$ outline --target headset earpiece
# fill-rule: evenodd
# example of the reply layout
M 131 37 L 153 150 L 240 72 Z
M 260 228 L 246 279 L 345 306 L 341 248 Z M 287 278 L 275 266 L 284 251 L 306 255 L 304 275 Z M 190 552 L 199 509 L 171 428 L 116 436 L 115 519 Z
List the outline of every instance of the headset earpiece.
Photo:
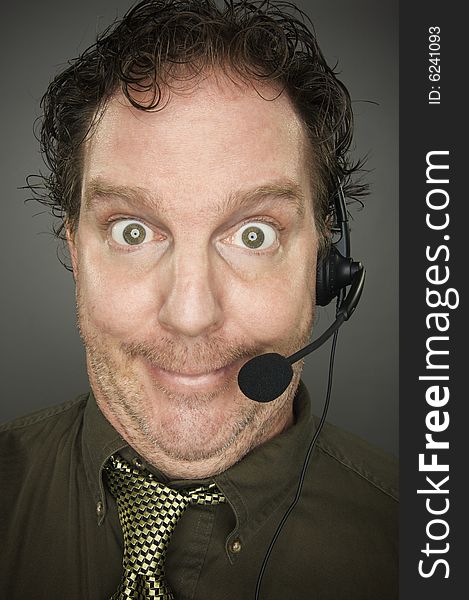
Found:
M 344 287 L 350 286 L 355 276 L 362 268 L 361 263 L 355 262 L 349 257 L 343 257 L 338 250 L 333 244 L 326 255 L 318 260 L 316 276 L 316 305 L 325 306 L 331 302 L 339 293 Z

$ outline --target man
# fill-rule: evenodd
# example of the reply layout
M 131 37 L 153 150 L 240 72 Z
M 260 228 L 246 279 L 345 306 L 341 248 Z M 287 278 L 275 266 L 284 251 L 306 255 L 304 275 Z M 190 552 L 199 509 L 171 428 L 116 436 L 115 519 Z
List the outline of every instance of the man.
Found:
M 289 388 L 274 401 L 262 405 L 247 398 L 237 386 L 237 373 L 250 358 L 270 351 L 289 356 L 309 341 L 315 311 L 317 259 L 325 256 L 330 245 L 331 209 L 339 180 L 349 196 L 363 191 L 352 181 L 357 167 L 350 163 L 351 111 L 348 93 L 325 62 L 310 30 L 281 4 L 230 2 L 221 10 L 212 1 L 143 1 L 52 83 L 44 99 L 42 146 L 52 173 L 47 182 L 51 204 L 64 215 L 61 234 L 67 239 L 76 286 L 79 329 L 85 346 L 91 392 L 78 399 L 3 426 L 1 445 L 4 503 L 0 525 L 5 550 L 0 589 L 6 598 L 125 598 L 228 599 L 254 597 L 258 575 L 271 540 L 296 491 L 306 451 L 317 426 L 297 362 Z M 260 587 L 260 598 L 381 599 L 396 598 L 396 496 L 393 464 L 382 455 L 346 433 L 326 425 L 318 441 L 300 499 L 278 539 Z

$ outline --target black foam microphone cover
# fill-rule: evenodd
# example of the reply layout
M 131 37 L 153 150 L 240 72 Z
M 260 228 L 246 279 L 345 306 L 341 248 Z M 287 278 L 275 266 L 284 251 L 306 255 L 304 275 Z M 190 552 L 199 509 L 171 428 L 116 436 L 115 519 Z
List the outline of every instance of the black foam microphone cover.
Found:
M 289 361 L 283 356 L 277 353 L 267 353 L 255 357 L 246 363 L 241 369 L 238 374 L 238 384 L 244 395 L 253 400 L 259 402 L 269 402 L 274 400 L 286 390 L 292 379 L 293 375 L 293 370 Z

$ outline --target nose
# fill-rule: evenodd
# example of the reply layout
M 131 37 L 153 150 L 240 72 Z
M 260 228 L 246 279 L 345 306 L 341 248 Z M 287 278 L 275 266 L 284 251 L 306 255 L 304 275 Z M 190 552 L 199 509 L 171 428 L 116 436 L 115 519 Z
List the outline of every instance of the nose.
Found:
M 159 312 L 159 321 L 162 326 L 172 333 L 192 338 L 213 332 L 220 327 L 223 321 L 223 313 L 220 296 L 222 292 L 217 284 L 217 279 L 214 265 L 210 264 L 209 256 L 203 251 L 187 251 L 172 255 L 166 274 L 163 292 L 163 299 Z

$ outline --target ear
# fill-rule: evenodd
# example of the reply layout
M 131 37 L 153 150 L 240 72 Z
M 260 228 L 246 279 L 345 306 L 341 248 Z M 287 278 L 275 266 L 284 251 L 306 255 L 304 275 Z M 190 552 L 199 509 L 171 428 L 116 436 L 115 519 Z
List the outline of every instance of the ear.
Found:
M 78 261 L 77 256 L 76 235 L 76 231 L 73 230 L 70 223 L 66 223 L 65 227 L 67 243 L 71 260 L 74 280 L 76 282 L 78 274 Z

